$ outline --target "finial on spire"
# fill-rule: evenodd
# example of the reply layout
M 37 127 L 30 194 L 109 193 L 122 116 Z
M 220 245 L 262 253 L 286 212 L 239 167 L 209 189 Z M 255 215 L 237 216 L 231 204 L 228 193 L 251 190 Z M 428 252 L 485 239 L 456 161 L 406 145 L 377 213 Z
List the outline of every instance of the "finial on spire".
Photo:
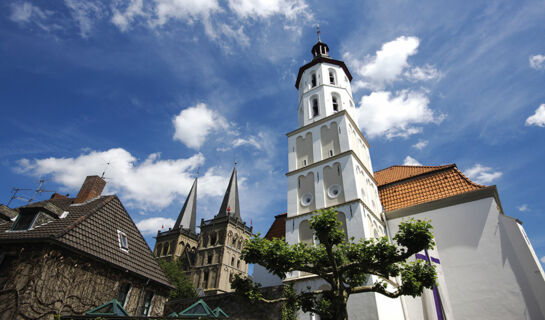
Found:
M 200 167 L 201 166 L 199 166 L 196 171 L 196 177 L 198 178 L 199 177 Z
M 320 32 L 321 34 L 319 24 L 317 24 L 317 31 L 318 41 L 320 42 L 321 41 L 320 36 Z

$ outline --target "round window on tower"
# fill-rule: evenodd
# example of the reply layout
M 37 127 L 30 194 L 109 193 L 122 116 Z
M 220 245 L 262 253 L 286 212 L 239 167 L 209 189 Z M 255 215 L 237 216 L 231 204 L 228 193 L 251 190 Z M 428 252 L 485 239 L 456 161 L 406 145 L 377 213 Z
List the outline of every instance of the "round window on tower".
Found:
M 307 192 L 301 197 L 301 201 L 300 201 L 302 206 L 304 207 L 308 206 L 312 203 L 313 199 L 313 195 L 311 193 Z
M 336 198 L 341 194 L 342 188 L 339 184 L 334 184 L 330 186 L 329 185 L 327 193 L 330 198 Z

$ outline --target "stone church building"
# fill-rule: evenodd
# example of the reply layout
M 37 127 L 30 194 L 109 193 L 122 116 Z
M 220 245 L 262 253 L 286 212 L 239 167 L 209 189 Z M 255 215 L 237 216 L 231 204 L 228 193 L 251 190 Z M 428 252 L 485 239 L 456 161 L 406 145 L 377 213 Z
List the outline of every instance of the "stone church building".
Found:
M 154 255 L 161 259 L 179 259 L 190 280 L 195 288 L 203 290 L 206 295 L 212 295 L 231 291 L 230 281 L 235 274 L 248 274 L 248 265 L 241 258 L 241 251 L 244 241 L 250 238 L 253 230 L 241 219 L 240 212 L 236 165 L 232 172 L 227 189 L 219 210 L 213 219 L 207 220 L 201 219 L 199 235 L 196 231 L 196 225 L 197 189 L 198 179 L 195 180 L 182 208 L 173 228 L 166 231 L 157 233 Z

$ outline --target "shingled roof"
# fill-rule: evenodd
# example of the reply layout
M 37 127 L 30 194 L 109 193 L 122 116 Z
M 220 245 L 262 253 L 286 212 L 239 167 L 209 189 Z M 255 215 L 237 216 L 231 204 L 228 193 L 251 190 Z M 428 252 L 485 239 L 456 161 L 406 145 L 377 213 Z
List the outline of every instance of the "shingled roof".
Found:
M 424 203 L 450 197 L 455 195 L 480 189 L 486 187 L 473 182 L 460 172 L 454 164 L 439 166 L 394 166 L 375 172 L 375 178 L 378 183 L 379 193 L 380 199 L 385 211 L 387 212 Z
M 114 195 L 97 197 L 81 204 L 73 204 L 74 198 L 56 198 L 32 204 L 34 207 L 42 205 L 53 205 L 69 213 L 63 218 L 57 218 L 52 221 L 29 230 L 19 231 L 10 231 L 14 222 L 5 223 L 0 225 L 0 243 L 12 243 L 47 242 L 62 246 L 74 251 L 111 264 L 115 267 L 128 271 L 156 282 L 162 285 L 172 288 L 161 268 L 155 260 L 150 249 L 134 223 L 118 198 Z M 128 252 L 120 249 L 117 230 L 124 232 L 128 239 Z M 17 209 L 23 210 L 26 206 Z

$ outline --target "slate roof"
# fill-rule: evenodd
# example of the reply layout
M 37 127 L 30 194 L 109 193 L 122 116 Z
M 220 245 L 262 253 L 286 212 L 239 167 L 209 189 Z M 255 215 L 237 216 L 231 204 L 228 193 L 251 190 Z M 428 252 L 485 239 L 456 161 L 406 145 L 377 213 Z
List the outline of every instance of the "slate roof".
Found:
M 72 204 L 74 198 L 56 198 L 32 204 L 34 207 L 44 203 L 52 204 L 67 212 L 67 216 L 34 228 L 30 230 L 20 231 L 10 231 L 13 222 L 0 225 L 0 243 L 23 242 L 51 242 L 111 264 L 119 268 L 147 278 L 165 286 L 172 287 L 162 270 L 154 258 L 150 249 L 134 223 L 118 198 L 114 195 L 98 197 L 81 204 Z M 124 232 L 128 239 L 128 253 L 120 249 L 117 230 Z
M 474 183 L 458 170 L 455 164 L 451 164 L 440 166 L 394 166 L 375 172 L 375 178 L 378 183 L 379 193 L 380 199 L 385 211 L 387 212 L 424 203 L 450 197 L 455 195 L 480 189 L 486 187 L 481 185 Z
M 220 217 L 228 216 L 228 212 L 231 217 L 241 220 L 240 211 L 239 198 L 237 178 L 237 171 L 235 166 L 232 172 L 229 183 L 218 213 L 217 215 L 218 219 Z
M 174 226 L 173 229 L 177 229 L 181 228 L 188 229 L 195 234 L 196 230 L 195 228 L 196 226 L 197 188 L 197 183 L 198 179 L 196 178 L 185 201 Z

